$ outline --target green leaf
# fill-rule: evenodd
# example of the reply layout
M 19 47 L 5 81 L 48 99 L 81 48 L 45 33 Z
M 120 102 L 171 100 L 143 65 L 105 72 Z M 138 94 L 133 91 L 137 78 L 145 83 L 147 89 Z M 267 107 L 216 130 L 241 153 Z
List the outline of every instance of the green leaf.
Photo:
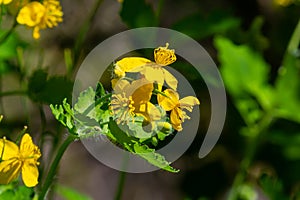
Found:
M 104 122 L 108 122 L 111 116 L 109 113 L 108 107 L 110 94 L 106 94 L 104 89 L 101 84 L 98 84 L 97 91 L 96 91 L 91 87 L 90 87 L 82 92 L 81 92 L 75 105 L 74 106 L 74 110 L 82 115 L 90 118 L 102 123 Z M 101 107 L 105 105 L 106 103 L 105 110 L 101 109 Z
M 85 113 L 87 109 L 91 106 L 95 105 L 95 98 L 96 94 L 95 90 L 91 87 L 89 87 L 89 88 L 80 93 L 80 94 L 76 103 L 74 106 L 74 110 L 79 113 Z M 89 112 L 86 113 L 88 117 L 95 118 L 95 109 L 93 108 L 91 108 Z
M 300 134 L 299 132 L 293 133 L 289 132 L 289 133 L 278 131 L 274 131 L 276 132 L 273 132 L 269 135 L 268 140 L 273 144 L 279 146 L 282 153 L 285 157 L 286 158 L 290 160 L 300 160 L 300 153 L 299 155 L 300 149 Z
M 238 199 L 247 200 L 252 200 L 257 199 L 258 195 L 256 191 L 255 192 L 255 187 L 253 185 L 249 184 L 245 184 L 247 183 L 240 185 L 238 188 L 238 197 L 239 195 Z
M 56 185 L 55 189 L 57 194 L 66 200 L 91 200 L 93 199 L 69 187 L 64 186 L 60 185 Z
M 279 180 L 275 178 L 270 177 L 266 175 L 264 175 L 260 178 L 259 183 L 264 192 L 268 195 L 270 199 L 275 200 L 287 200 L 289 199 L 284 193 L 283 185 L 280 180 Z
M 268 39 L 262 34 L 262 27 L 264 23 L 264 19 L 261 17 L 259 16 L 255 18 L 252 23 L 249 30 L 245 32 L 245 40 L 243 40 L 253 48 L 253 49 L 262 51 L 268 47 L 269 43 Z
M 153 8 L 143 0 L 124 0 L 122 4 L 122 9 L 121 7 L 120 15 L 123 21 L 131 28 L 143 27 L 152 26 L 156 26 L 157 24 L 157 18 L 154 13 Z
M 295 121 L 300 123 L 300 112 L 295 112 L 296 110 L 300 110 L 300 58 L 295 55 L 288 53 L 285 57 L 282 66 L 279 71 L 278 77 L 277 77 L 275 85 L 276 89 L 276 106 L 278 109 L 278 114 L 280 117 Z
M 190 16 L 188 16 L 174 24 L 172 28 L 186 34 L 195 39 L 202 39 L 206 37 L 211 36 L 214 34 L 221 34 L 225 33 L 230 30 L 238 28 L 240 25 L 240 20 L 237 18 L 230 16 L 230 15 L 219 10 L 220 11 L 215 11 L 211 12 L 208 16 L 205 16 L 201 13 L 197 13 Z
M 266 87 L 269 70 L 269 66 L 263 59 L 260 54 L 252 51 L 248 46 L 244 45 L 235 45 L 229 40 L 225 38 L 221 37 L 215 37 L 215 45 L 217 48 L 219 55 L 219 60 L 221 63 L 221 70 L 225 83 L 229 90 L 233 95 L 240 95 L 246 92 L 251 94 L 255 96 L 259 96 L 261 91 L 261 87 Z
M 221 64 L 221 71 L 225 85 L 230 93 L 234 98 L 234 102 L 247 123 L 255 123 L 262 115 L 261 107 L 264 111 L 272 109 L 274 106 L 274 88 L 268 84 L 268 75 L 270 67 L 264 60 L 259 53 L 255 52 L 245 45 L 236 45 L 226 38 L 220 37 L 215 37 L 215 45 L 219 54 L 219 60 Z
M 30 188 L 23 186 L 20 186 L 16 187 L 12 187 L 11 189 L 5 190 L 6 191 L 0 193 L 0 199 L 7 200 L 32 200 L 34 195 L 34 192 L 32 188 Z
M 96 100 L 106 95 L 106 92 L 103 86 L 99 81 L 96 88 Z
M 39 69 L 34 72 L 29 79 L 28 88 L 29 92 L 32 96 L 33 99 L 35 95 L 36 95 L 42 91 L 46 84 L 47 78 L 47 73 L 43 70 Z
M 75 133 L 74 117 L 74 113 L 72 109 L 71 108 L 70 104 L 67 103 L 67 99 L 64 99 L 62 105 L 50 105 L 51 110 L 56 119 L 72 133 Z
M 155 149 L 151 149 L 146 145 L 140 143 L 136 138 L 129 136 L 129 134 L 124 132 L 119 127 L 114 120 L 110 120 L 109 124 L 109 128 L 111 132 L 112 136 L 110 136 L 112 140 L 118 144 L 122 145 L 123 148 L 128 150 L 128 151 L 137 155 L 146 160 L 151 164 L 155 166 L 170 172 L 174 172 L 175 173 L 180 171 L 171 167 L 169 162 L 161 155 L 155 152 Z
M 128 126 L 128 133 L 129 131 L 131 135 L 137 138 L 144 140 L 148 139 L 152 137 L 153 132 L 146 132 L 143 127 L 143 125 L 144 117 L 140 116 L 136 116 L 134 119 L 136 120 L 133 122 L 128 122 L 124 128 L 126 129 L 126 126 Z
M 35 101 L 38 102 L 49 104 L 58 104 L 64 100 L 62 99 L 68 98 L 66 99 L 71 99 L 71 95 L 73 84 L 71 81 L 64 77 L 60 76 L 55 76 L 48 78 L 47 77 L 47 73 L 40 69 L 36 71 L 35 71 L 31 77 L 30 77 L 28 86 L 28 90 L 30 98 Z
M 130 136 L 130 134 L 124 132 L 115 121 L 111 119 L 109 122 L 109 129 L 111 133 L 110 137 L 113 141 L 118 143 L 122 145 L 124 147 L 126 145 L 130 145 L 134 143 L 134 141 L 136 141 L 139 139 Z
M 146 145 L 141 145 L 137 143 L 136 142 L 133 146 L 133 153 L 134 153 L 143 158 L 155 166 L 170 172 L 176 173 L 180 171 L 170 166 L 170 163 L 165 160 L 164 156 L 155 152 L 155 149 L 152 149 L 150 148 Z

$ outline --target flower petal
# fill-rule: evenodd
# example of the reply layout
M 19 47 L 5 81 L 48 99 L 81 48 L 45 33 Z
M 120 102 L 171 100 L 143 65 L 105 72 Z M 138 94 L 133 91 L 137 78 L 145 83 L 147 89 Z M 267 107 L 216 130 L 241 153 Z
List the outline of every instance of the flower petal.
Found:
M 177 107 L 176 108 L 172 110 L 170 115 L 170 119 L 172 126 L 175 130 L 180 131 L 182 130 L 182 125 L 181 125 L 183 121 L 182 114 L 183 116 L 182 111 L 182 110 Z
M 166 96 L 161 95 L 163 94 L 158 94 L 157 97 L 158 102 L 161 107 L 162 105 L 162 107 L 165 111 L 169 111 L 175 108 L 179 102 L 179 96 L 177 92 L 171 89 L 165 89 L 164 92 Z
M 164 84 L 164 74 L 161 66 L 158 65 L 154 63 L 153 64 L 146 66 L 142 72 L 141 70 L 141 74 L 143 74 L 147 80 L 153 83 L 155 83 L 154 82 L 159 84 L 162 85 Z
M 33 27 L 39 24 L 44 16 L 46 12 L 46 8 L 40 3 L 35 1 L 25 5 L 19 12 L 18 16 L 17 17 L 17 21 L 19 24 L 23 24 L 29 26 L 29 27 Z
M 23 135 L 20 146 L 20 152 L 23 158 L 29 158 L 27 157 L 35 158 L 36 161 L 41 155 L 39 148 L 33 143 L 31 136 L 27 133 Z
M 0 139 L 0 156 L 1 160 L 6 160 L 20 156 L 19 155 L 19 147 L 14 143 L 8 140 L 4 139 Z
M 166 69 L 162 68 L 164 75 L 164 79 L 168 86 L 172 89 L 176 91 L 177 89 L 178 82 L 176 78 L 168 71 Z
M 121 79 L 115 80 L 117 79 L 113 79 L 112 81 L 112 85 L 113 87 L 114 93 L 119 94 L 123 93 L 126 89 L 127 88 L 131 85 L 130 84 L 127 80 Z
M 192 112 L 192 110 L 193 106 L 198 105 L 200 104 L 199 100 L 195 97 L 191 96 L 186 96 L 188 97 L 185 97 L 179 100 L 180 106 L 183 110 L 183 108 L 188 110 L 188 111 Z
M 137 107 L 135 111 L 137 115 L 142 116 L 144 117 L 146 121 L 151 122 L 156 121 L 161 119 L 161 113 L 159 109 L 156 106 L 149 102 L 145 103 L 147 104 L 141 104 Z
M 25 161 L 22 167 L 22 177 L 24 184 L 28 187 L 33 187 L 37 185 L 38 184 L 38 180 L 39 172 L 37 167 L 35 163 L 34 162 L 26 161 Z
M 9 184 L 9 183 L 17 178 L 20 172 L 22 164 L 18 159 L 9 159 L 11 160 L 6 160 L 1 162 L 0 165 L 0 184 Z
M 145 79 L 138 79 L 140 80 L 133 81 L 130 86 L 130 94 L 128 95 L 131 95 L 135 105 L 138 104 L 142 103 L 146 103 L 151 100 L 150 99 L 152 95 L 153 88 L 153 83 L 152 83 Z M 127 91 L 126 92 L 127 94 Z
M 141 68 L 139 68 L 146 65 L 146 64 L 151 62 L 151 61 L 145 58 L 139 57 L 127 57 L 117 61 L 117 63 L 115 65 L 114 72 L 117 76 L 121 77 L 125 76 L 125 72 L 140 72 Z

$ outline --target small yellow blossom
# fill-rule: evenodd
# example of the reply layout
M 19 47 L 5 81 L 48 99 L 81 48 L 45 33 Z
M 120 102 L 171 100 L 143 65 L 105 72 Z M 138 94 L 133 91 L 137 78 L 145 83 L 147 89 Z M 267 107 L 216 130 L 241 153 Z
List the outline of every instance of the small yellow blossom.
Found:
M 20 172 L 22 173 L 22 177 L 24 184 L 28 187 L 35 187 L 38 183 L 38 177 L 39 173 L 37 165 L 40 163 L 37 161 L 41 155 L 39 148 L 34 144 L 30 135 L 26 133 L 22 138 L 20 145 L 20 148 L 14 143 L 5 139 L 6 138 L 0 139 L 0 154 L 1 158 L 0 167 L 0 184 L 8 184 L 19 176 Z
M 126 72 L 140 72 L 148 81 L 158 83 L 161 87 L 165 81 L 167 85 L 174 90 L 176 90 L 178 82 L 177 80 L 170 72 L 163 68 L 163 67 L 173 63 L 176 59 L 175 51 L 171 49 L 168 49 L 168 42 L 165 47 L 159 47 L 154 50 L 154 55 L 155 63 L 145 58 L 139 57 L 130 57 L 124 58 L 119 61 L 115 64 L 114 73 L 119 77 L 124 77 Z
M 193 108 L 193 106 L 198 105 L 200 104 L 199 100 L 196 98 L 192 96 L 188 96 L 183 98 L 179 100 L 179 96 L 177 92 L 171 89 L 166 89 L 164 92 L 165 96 L 161 94 L 157 94 L 157 99 L 160 106 L 166 111 L 171 111 L 170 118 L 172 125 L 175 130 L 180 131 L 182 130 L 182 125 L 181 125 L 184 121 L 186 119 L 190 119 L 190 118 L 183 109 L 185 109 L 191 112 Z
M 130 121 L 134 121 L 134 116 L 137 115 L 142 116 L 148 121 L 160 120 L 160 111 L 153 104 L 149 102 L 152 94 L 153 88 L 153 84 L 145 79 L 141 79 L 134 81 L 130 83 L 126 80 L 122 79 L 115 84 L 114 90 L 114 94 L 112 96 L 111 105 L 111 109 L 113 113 L 116 117 L 116 121 L 118 124 L 122 123 L 126 123 Z
M 167 65 L 171 64 L 176 61 L 175 49 L 168 49 L 169 44 L 167 42 L 165 47 L 158 47 L 158 48 L 154 50 L 154 58 L 156 63 L 163 66 L 167 66 Z
M 5 5 L 11 3 L 13 1 L 11 0 L 0 0 L 0 5 L 3 4 Z
M 39 32 L 41 29 L 52 28 L 58 25 L 59 22 L 62 22 L 62 18 L 63 14 L 61 6 L 59 1 L 55 0 L 44 0 L 42 4 L 40 2 L 34 1 L 27 4 L 22 8 L 21 9 L 17 17 L 17 22 L 20 24 L 25 25 L 31 28 L 33 28 L 33 38 L 37 39 L 41 37 Z

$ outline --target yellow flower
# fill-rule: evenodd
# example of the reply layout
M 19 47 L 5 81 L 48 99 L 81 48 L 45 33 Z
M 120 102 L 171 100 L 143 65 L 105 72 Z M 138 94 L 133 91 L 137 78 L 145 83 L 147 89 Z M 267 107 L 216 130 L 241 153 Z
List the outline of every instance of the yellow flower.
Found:
M 120 79 L 116 84 L 114 88 L 114 93 L 112 96 L 111 105 L 111 109 L 113 113 L 116 117 L 116 121 L 118 124 L 122 123 L 126 123 L 134 120 L 135 115 L 143 116 L 147 121 L 152 121 L 160 119 L 160 111 L 153 104 L 149 102 L 152 94 L 153 88 L 153 84 L 145 79 L 141 79 L 134 81 L 130 83 L 126 80 Z
M 0 6 L 2 4 L 6 4 L 4 5 L 11 3 L 13 1 L 11 0 L 0 0 Z
M 116 121 L 118 124 L 123 123 L 129 122 L 130 120 L 133 121 L 134 112 L 132 112 L 136 109 L 133 107 L 133 103 L 134 103 L 131 96 L 127 97 L 125 93 L 123 92 L 124 93 L 114 94 L 112 96 L 111 105 L 111 109 L 113 113 L 116 117 Z
M 190 118 L 183 109 L 185 109 L 191 112 L 193 108 L 193 106 L 198 105 L 200 104 L 199 100 L 196 98 L 192 96 L 188 96 L 183 98 L 179 100 L 179 96 L 177 92 L 171 89 L 166 89 L 164 92 L 165 96 L 161 94 L 157 94 L 157 99 L 160 106 L 166 111 L 171 111 L 170 118 L 172 125 L 175 130 L 180 131 L 182 130 L 182 125 L 181 125 L 184 121 L 186 119 L 190 119 Z
M 41 29 L 52 28 L 55 26 L 57 26 L 59 22 L 62 22 L 62 18 L 63 14 L 61 6 L 59 1 L 55 0 L 44 0 L 42 5 L 40 2 L 34 1 L 27 4 L 22 8 L 21 9 L 17 17 L 17 22 L 20 24 L 25 25 L 31 28 L 33 28 L 33 38 L 37 39 L 41 37 L 39 32 Z
M 161 87 L 165 81 L 167 85 L 174 90 L 176 90 L 178 82 L 176 78 L 169 72 L 165 69 L 163 67 L 171 64 L 176 61 L 176 56 L 174 50 L 168 49 L 168 42 L 165 47 L 159 47 L 154 50 L 154 55 L 155 63 L 145 58 L 139 57 L 130 57 L 124 58 L 119 61 L 115 64 L 114 73 L 119 77 L 124 77 L 126 72 L 140 72 L 148 81 L 158 83 Z
M 24 184 L 28 187 L 33 187 L 38 184 L 38 176 L 39 174 L 37 166 L 39 164 L 38 160 L 41 155 L 39 148 L 34 144 L 30 135 L 26 133 L 22 138 L 20 145 L 20 148 L 14 143 L 5 139 L 6 138 L 0 139 L 0 154 L 1 158 L 0 167 L 0 184 L 8 184 L 19 176 L 20 172 L 22 173 L 22 177 Z

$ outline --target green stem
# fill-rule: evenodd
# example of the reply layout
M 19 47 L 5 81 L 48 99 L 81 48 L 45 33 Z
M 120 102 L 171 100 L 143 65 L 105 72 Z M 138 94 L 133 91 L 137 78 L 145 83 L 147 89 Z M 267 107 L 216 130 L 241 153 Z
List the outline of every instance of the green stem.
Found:
M 98 9 L 103 1 L 104 0 L 100 0 L 96 1 L 90 14 L 87 18 L 85 22 L 81 28 L 78 35 L 75 43 L 74 48 L 73 60 L 74 60 L 73 64 L 76 65 L 79 59 L 80 52 L 84 43 L 87 34 L 90 29 L 92 23 L 95 17 L 98 10 Z
M 159 0 L 157 10 L 156 12 L 157 24 L 159 23 L 162 11 L 163 6 L 165 1 L 163 0 Z
M 17 24 L 16 20 L 13 25 L 0 39 L 0 45 L 6 41 L 10 35 L 14 30 L 17 25 Z
M 253 127 L 247 127 L 250 128 L 254 128 L 248 130 L 252 130 L 252 133 L 255 137 L 251 138 L 246 147 L 246 154 L 244 158 L 242 159 L 239 170 L 237 174 L 234 179 L 232 187 L 228 197 L 228 200 L 234 200 L 238 199 L 239 191 L 239 186 L 241 186 L 244 182 L 246 178 L 247 174 L 247 170 L 248 170 L 252 162 L 266 132 L 266 129 L 270 126 L 273 121 L 273 115 L 267 113 L 261 120 L 258 124 L 252 126 L 255 126 Z
M 120 175 L 119 179 L 118 184 L 116 195 L 114 199 L 115 200 L 121 200 L 122 195 L 125 181 L 126 172 L 122 171 L 120 171 Z
M 19 90 L 21 91 L 15 90 L 17 91 L 12 91 L 0 92 L 0 97 L 7 96 L 12 96 L 23 95 L 27 95 L 27 91 L 23 91 Z
M 287 53 L 294 54 L 297 49 L 298 49 L 300 41 L 300 18 L 293 33 L 289 42 L 287 49 Z
M 50 167 L 48 174 L 42 187 L 39 196 L 38 200 L 44 200 L 48 190 L 49 190 L 50 187 L 54 177 L 55 176 L 57 171 L 58 165 L 63 155 L 67 148 L 71 143 L 77 139 L 77 137 L 71 134 L 70 134 L 62 144 L 59 148 L 57 153 Z
M 114 200 L 121 200 L 124 187 L 125 180 L 126 174 L 126 167 L 127 169 L 129 159 L 128 154 L 124 154 L 123 157 L 122 165 L 122 169 L 120 170 L 120 174 L 119 178 L 118 185 L 116 193 Z

